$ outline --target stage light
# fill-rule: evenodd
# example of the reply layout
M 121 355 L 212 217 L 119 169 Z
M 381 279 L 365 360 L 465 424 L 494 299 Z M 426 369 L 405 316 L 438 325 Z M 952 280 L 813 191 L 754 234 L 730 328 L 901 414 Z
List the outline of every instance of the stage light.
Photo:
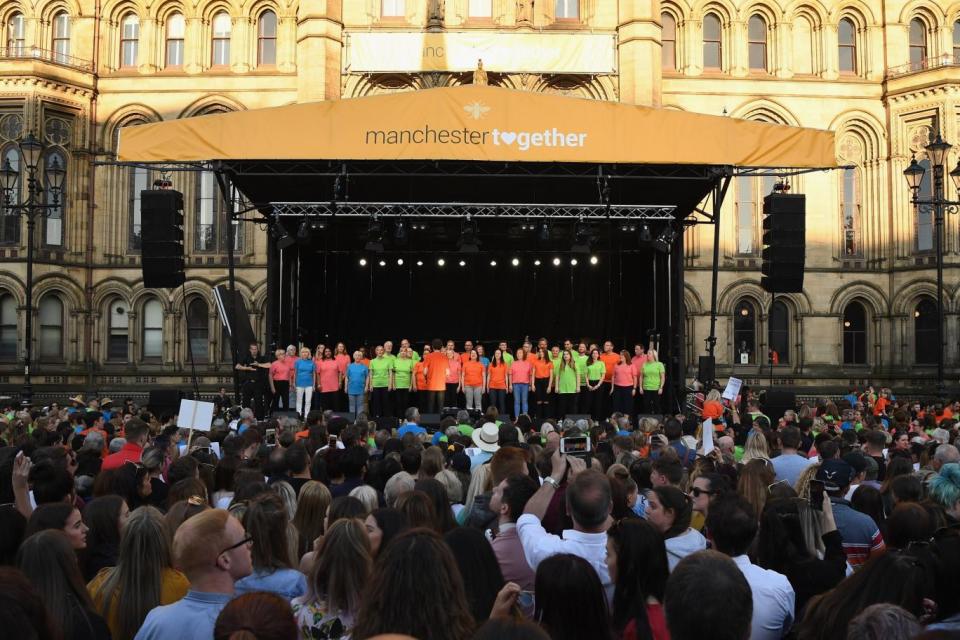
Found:
M 541 265 L 541 261 L 538 259 L 534 261 L 534 266 L 539 266 Z
M 576 224 L 574 230 L 574 238 L 570 252 L 586 254 L 590 252 L 590 247 L 594 239 L 593 234 L 593 230 L 591 226 L 581 221 Z
M 327 226 L 327 221 L 323 219 L 315 219 L 310 222 L 310 230 L 314 232 L 319 232 L 325 230 Z
M 594 265 L 598 264 L 599 261 L 597 256 L 591 256 L 590 259 L 590 264 L 593 265 Z
M 419 260 L 416 262 L 417 266 L 423 266 L 423 261 L 421 260 Z
M 469 214 L 462 225 L 461 232 L 457 245 L 460 252 L 465 253 L 475 253 L 479 252 L 479 246 L 481 243 L 478 237 L 478 230 L 476 222 L 471 220 Z
M 466 266 L 466 262 L 464 260 L 460 260 L 459 262 L 459 266 L 462 267 Z
M 652 241 L 652 233 L 649 224 L 645 223 L 641 225 L 639 233 L 639 238 L 640 242 L 648 243 Z
M 445 264 L 445 260 L 443 258 L 439 258 L 437 261 L 437 265 L 442 268 Z
M 514 258 L 511 260 L 511 264 L 516 267 L 517 266 L 519 266 L 520 262 L 518 258 Z
M 379 261 L 379 266 L 384 267 L 386 266 L 386 261 L 382 260 Z
M 545 220 L 539 225 L 538 235 L 538 239 L 542 242 L 549 242 L 551 233 L 549 223 Z
M 404 262 L 405 261 L 401 258 L 398 258 L 397 261 L 397 265 L 399 266 L 403 266 Z
M 553 260 L 553 264 L 554 266 L 558 266 L 561 264 L 561 260 L 559 257 L 555 257 Z
M 578 265 L 578 261 L 576 258 L 572 258 L 570 261 L 570 265 L 572 266 L 576 266 Z
M 367 234 L 367 242 L 364 250 L 376 252 L 381 252 L 384 250 L 383 243 L 383 228 L 381 223 L 374 215 L 370 221 Z
M 297 234 L 297 238 L 300 240 L 306 240 L 309 238 L 310 230 L 310 226 L 308 221 L 305 217 L 299 226 Z
M 672 245 L 678 235 L 672 225 L 668 224 L 658 235 L 653 244 L 655 249 L 663 253 L 668 253 L 672 250 Z
M 359 265 L 362 267 L 367 265 L 367 261 L 365 258 L 361 258 L 359 261 Z
M 405 222 L 402 219 L 397 221 L 394 232 L 393 240 L 396 245 L 401 246 L 406 245 L 408 238 L 408 234 Z
M 490 266 L 492 267 L 496 267 L 497 265 L 497 264 L 496 260 L 491 260 L 490 262 Z

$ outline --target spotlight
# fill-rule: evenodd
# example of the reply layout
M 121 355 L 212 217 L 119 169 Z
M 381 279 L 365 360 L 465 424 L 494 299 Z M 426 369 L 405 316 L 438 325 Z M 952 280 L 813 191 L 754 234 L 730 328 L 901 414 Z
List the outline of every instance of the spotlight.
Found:
M 561 260 L 559 257 L 555 257 L 552 262 L 554 266 L 558 266 L 561 264 Z
M 323 219 L 315 219 L 310 222 L 310 230 L 314 232 L 319 232 L 325 230 L 327 226 L 327 221 Z
M 653 244 L 655 249 L 663 253 L 668 253 L 672 250 L 672 245 L 678 235 L 672 225 L 668 224 L 658 235 Z
M 519 266 L 520 262 L 518 258 L 514 258 L 511 260 L 511 264 L 516 267 L 517 266 Z
M 445 260 L 443 258 L 439 258 L 437 261 L 437 265 L 442 268 L 445 264 Z
M 595 265 L 598 264 L 598 260 L 597 256 L 591 256 L 590 259 L 590 263 L 591 265 Z
M 423 266 L 423 261 L 421 260 L 417 260 L 416 264 L 419 268 L 419 266 Z
M 461 232 L 457 245 L 460 252 L 465 253 L 475 253 L 479 252 L 479 246 L 481 243 L 478 237 L 478 231 L 476 222 L 472 221 L 468 215 L 462 225 Z
M 379 266 L 384 267 L 386 266 L 386 262 L 384 260 L 380 260 L 379 262 Z
M 539 266 L 541 265 L 541 261 L 538 259 L 534 261 L 534 266 Z
M 402 266 L 404 264 L 404 260 L 402 258 L 398 258 L 397 260 L 397 264 L 398 266 Z
M 462 267 L 466 266 L 466 262 L 464 260 L 460 260 L 459 262 L 459 266 Z
M 578 261 L 576 258 L 572 258 L 570 261 L 570 265 L 572 266 L 576 266 L 578 265 Z
M 398 246 L 406 245 L 408 238 L 408 233 L 405 222 L 402 219 L 397 221 L 394 231 L 394 237 L 393 235 L 394 243 Z
M 359 265 L 362 267 L 367 265 L 367 261 L 365 258 L 361 258 L 359 261 Z
M 364 250 L 376 252 L 381 252 L 384 250 L 383 241 L 383 228 L 381 222 L 373 215 L 368 227 L 367 240 Z
M 649 224 L 643 223 L 640 227 L 639 236 L 639 240 L 643 243 L 648 243 L 652 241 L 652 233 Z
M 539 226 L 538 235 L 538 239 L 542 242 L 548 242 L 550 239 L 551 232 L 549 224 L 545 219 Z
M 283 250 L 290 247 L 296 243 L 295 239 L 291 237 L 281 225 L 277 224 L 271 229 L 276 242 L 276 246 L 278 250 Z
M 496 260 L 491 260 L 490 262 L 490 266 L 493 267 L 497 266 L 497 264 Z

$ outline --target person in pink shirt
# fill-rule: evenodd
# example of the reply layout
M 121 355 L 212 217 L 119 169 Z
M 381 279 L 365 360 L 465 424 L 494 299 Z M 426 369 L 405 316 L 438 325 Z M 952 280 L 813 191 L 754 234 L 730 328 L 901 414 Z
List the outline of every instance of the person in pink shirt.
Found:
M 623 350 L 620 353 L 620 362 L 614 367 L 613 376 L 613 387 L 611 391 L 613 398 L 613 411 L 629 416 L 633 413 L 633 399 L 636 393 L 637 379 L 628 350 Z
M 320 399 L 322 409 L 327 410 L 334 410 L 336 407 L 337 393 L 342 384 L 343 377 L 340 371 L 339 365 L 336 361 L 330 348 L 325 348 L 318 366 L 318 371 Z
M 448 407 L 461 406 L 458 402 L 458 397 L 461 390 L 460 381 L 462 365 L 461 359 L 451 346 L 447 351 L 448 361 L 448 368 L 445 382 L 446 390 L 444 406 Z
M 509 391 L 513 393 L 514 401 L 514 420 L 522 413 L 526 414 L 529 410 L 528 404 L 529 390 L 531 380 L 532 364 L 526 357 L 527 353 L 524 348 L 519 348 L 516 353 L 516 357 L 510 366 L 510 378 Z
M 282 404 L 282 410 L 289 410 L 289 396 L 290 384 L 293 373 L 292 365 L 293 359 L 287 357 L 285 349 L 277 349 L 275 353 L 275 361 L 270 365 L 269 372 L 269 383 L 272 396 L 271 411 L 280 410 Z

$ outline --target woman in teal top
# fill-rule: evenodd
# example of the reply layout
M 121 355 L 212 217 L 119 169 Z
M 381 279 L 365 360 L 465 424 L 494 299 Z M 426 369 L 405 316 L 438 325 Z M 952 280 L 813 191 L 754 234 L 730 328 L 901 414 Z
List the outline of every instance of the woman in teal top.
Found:
M 412 356 L 412 349 L 408 347 L 402 347 L 393 365 L 393 372 L 394 406 L 397 412 L 404 414 L 409 405 L 409 395 L 411 391 L 416 391 L 413 373 L 414 367 L 416 363 Z
M 606 370 L 606 366 L 600 358 L 600 351 L 595 348 L 590 351 L 589 361 L 586 367 L 586 372 L 587 378 L 586 387 L 588 391 L 589 399 L 587 406 L 581 408 L 585 410 L 589 409 L 592 416 L 596 421 L 601 419 L 602 396 L 600 390 Z
M 393 368 L 393 362 L 384 355 L 384 348 L 378 344 L 375 349 L 375 358 L 371 360 L 369 366 L 371 381 L 371 387 L 370 406 L 372 417 L 377 418 L 390 415 L 389 397 Z
M 580 380 L 572 352 L 568 350 L 562 352 L 558 365 L 554 368 L 555 388 L 558 394 L 558 418 L 577 413 L 577 395 L 580 389 Z

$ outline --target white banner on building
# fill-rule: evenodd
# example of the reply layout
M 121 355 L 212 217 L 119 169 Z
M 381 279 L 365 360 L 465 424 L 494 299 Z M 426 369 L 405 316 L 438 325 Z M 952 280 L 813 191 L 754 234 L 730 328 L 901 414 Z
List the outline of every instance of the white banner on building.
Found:
M 347 32 L 347 44 L 344 58 L 345 72 L 374 73 L 435 71 L 468 72 L 477 68 L 477 62 L 482 59 L 485 70 L 493 72 L 564 73 L 594 74 L 616 72 L 616 43 L 614 34 L 564 33 L 425 32 Z

